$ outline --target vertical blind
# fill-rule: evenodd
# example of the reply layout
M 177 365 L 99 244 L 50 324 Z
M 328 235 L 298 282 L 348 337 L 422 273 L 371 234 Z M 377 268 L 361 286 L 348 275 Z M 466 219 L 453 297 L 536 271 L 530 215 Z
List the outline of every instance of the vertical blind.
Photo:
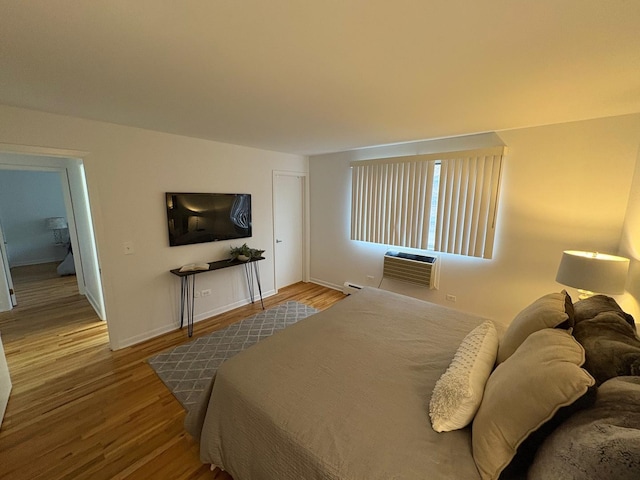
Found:
M 486 258 L 492 257 L 495 228 L 495 220 L 502 160 L 506 147 L 502 147 L 351 162 L 352 174 L 351 238 L 355 240 Z

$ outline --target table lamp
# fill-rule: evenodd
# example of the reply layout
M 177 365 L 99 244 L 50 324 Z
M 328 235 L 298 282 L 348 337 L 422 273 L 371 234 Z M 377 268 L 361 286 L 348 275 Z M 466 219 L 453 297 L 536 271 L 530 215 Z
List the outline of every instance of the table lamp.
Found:
M 566 250 L 563 254 L 555 281 L 564 285 L 577 288 L 580 294 L 579 299 L 588 298 L 596 293 L 616 295 L 624 293 L 627 274 L 630 260 L 626 258 L 602 253 L 571 250 Z
M 57 246 L 65 243 L 64 230 L 68 228 L 67 220 L 63 217 L 51 217 L 46 219 L 47 228 L 53 231 L 54 238 L 54 242 Z

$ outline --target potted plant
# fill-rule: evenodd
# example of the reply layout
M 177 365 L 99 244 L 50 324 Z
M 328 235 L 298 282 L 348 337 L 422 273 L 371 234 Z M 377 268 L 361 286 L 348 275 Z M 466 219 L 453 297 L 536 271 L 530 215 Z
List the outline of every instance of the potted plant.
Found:
M 231 256 L 231 260 L 248 261 L 251 257 L 251 252 L 249 248 L 246 243 L 239 247 L 231 247 L 230 252 Z
M 231 260 L 237 260 L 246 262 L 254 258 L 259 258 L 264 252 L 264 250 L 250 248 L 246 243 L 239 247 L 231 247 L 230 252 L 231 256 Z

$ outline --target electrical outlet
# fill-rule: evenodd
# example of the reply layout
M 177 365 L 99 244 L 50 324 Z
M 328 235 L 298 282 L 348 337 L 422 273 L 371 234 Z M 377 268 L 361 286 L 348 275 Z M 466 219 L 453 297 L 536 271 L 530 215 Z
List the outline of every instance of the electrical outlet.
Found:
M 457 301 L 457 297 L 456 296 L 451 294 L 447 294 L 446 296 L 446 300 L 448 301 L 455 302 Z
M 193 297 L 196 298 L 200 298 L 201 294 L 201 292 L 199 291 L 195 291 Z
M 201 292 L 202 297 L 210 296 L 212 292 L 211 289 L 205 289 L 201 291 Z

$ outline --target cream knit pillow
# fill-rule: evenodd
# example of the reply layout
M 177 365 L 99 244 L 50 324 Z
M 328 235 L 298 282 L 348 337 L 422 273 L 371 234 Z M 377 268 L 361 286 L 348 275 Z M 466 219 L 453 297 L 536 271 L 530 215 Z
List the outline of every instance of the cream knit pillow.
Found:
M 444 432 L 463 428 L 471 422 L 482 400 L 485 383 L 489 377 L 495 363 L 498 347 L 498 335 L 494 324 L 490 321 L 486 321 L 473 330 L 464 338 L 448 368 L 436 383 L 434 387 L 430 403 L 429 410 L 433 429 L 438 432 Z

